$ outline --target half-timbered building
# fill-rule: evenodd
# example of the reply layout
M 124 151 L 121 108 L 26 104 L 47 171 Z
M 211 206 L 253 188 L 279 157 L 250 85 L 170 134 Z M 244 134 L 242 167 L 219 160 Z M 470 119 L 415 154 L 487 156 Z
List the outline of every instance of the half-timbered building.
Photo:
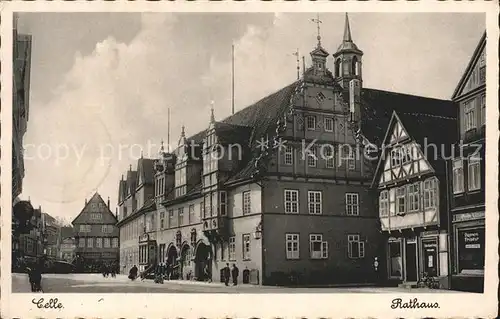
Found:
M 425 275 L 440 278 L 446 287 L 449 261 L 448 228 L 448 188 L 445 161 L 452 153 L 452 145 L 456 136 L 457 118 L 411 112 L 394 112 L 388 126 L 383 145 L 383 150 L 374 177 L 374 186 L 378 188 L 379 200 L 379 214 L 381 230 L 385 236 L 387 274 L 389 280 L 414 284 Z
M 457 141 L 455 158 L 450 162 L 450 185 L 453 185 L 453 190 L 450 196 L 453 227 L 453 284 L 453 289 L 482 292 L 484 288 L 485 242 L 485 153 L 486 105 L 486 32 L 481 38 L 451 99 L 459 104 L 459 141 Z

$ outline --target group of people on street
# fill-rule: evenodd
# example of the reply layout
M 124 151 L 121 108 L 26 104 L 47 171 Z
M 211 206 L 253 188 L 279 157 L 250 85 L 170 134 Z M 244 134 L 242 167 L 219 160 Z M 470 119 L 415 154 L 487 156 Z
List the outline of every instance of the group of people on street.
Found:
M 103 264 L 102 267 L 102 271 L 103 277 L 107 278 L 110 274 L 113 278 L 116 277 L 117 270 L 115 265 L 105 264 Z
M 233 263 L 233 268 L 231 269 L 229 265 L 229 263 L 227 263 L 223 270 L 223 274 L 225 286 L 228 286 L 230 278 L 232 278 L 233 286 L 236 286 L 238 282 L 239 270 L 237 266 Z

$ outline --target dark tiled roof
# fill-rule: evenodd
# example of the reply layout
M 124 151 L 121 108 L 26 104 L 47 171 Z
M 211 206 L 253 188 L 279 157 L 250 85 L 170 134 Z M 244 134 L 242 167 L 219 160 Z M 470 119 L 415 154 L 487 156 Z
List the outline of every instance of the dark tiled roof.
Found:
M 60 231 L 61 233 L 61 237 L 62 239 L 66 238 L 73 237 L 73 227 L 66 226 L 62 226 Z
M 152 159 L 144 158 L 140 158 L 138 161 L 137 170 L 137 174 L 141 174 L 144 184 L 153 184 L 154 182 L 154 160 Z
M 133 171 L 129 170 L 127 173 L 126 186 L 126 190 L 127 190 L 126 194 L 135 194 L 136 189 L 137 185 L 137 171 Z
M 120 180 L 119 183 L 119 192 L 118 196 L 119 202 L 123 201 L 126 197 L 127 192 L 126 188 L 127 184 L 126 180 Z
M 224 123 L 222 122 L 215 122 L 215 129 L 219 144 L 224 145 L 232 143 L 239 143 L 244 144 L 242 143 L 248 144 L 250 136 L 252 131 L 252 127 Z
M 457 119 L 458 109 L 456 104 L 450 101 L 436 99 L 398 93 L 364 88 L 361 93 L 361 112 L 362 116 L 361 123 L 361 128 L 365 136 L 373 143 L 379 146 L 382 144 L 387 128 L 394 110 L 399 114 L 407 114 L 415 116 L 433 116 Z

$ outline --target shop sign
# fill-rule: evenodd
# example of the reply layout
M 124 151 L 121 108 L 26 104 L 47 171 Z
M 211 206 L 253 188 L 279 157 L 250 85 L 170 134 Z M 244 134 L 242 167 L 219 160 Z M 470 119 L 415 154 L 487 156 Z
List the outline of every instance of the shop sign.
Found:
M 483 211 L 479 212 L 471 212 L 458 214 L 454 214 L 453 217 L 453 222 L 457 222 L 473 220 L 485 218 L 485 212 Z
M 479 249 L 480 247 L 480 236 L 479 232 L 475 231 L 465 231 L 467 232 L 463 232 L 464 240 L 464 247 L 467 249 Z

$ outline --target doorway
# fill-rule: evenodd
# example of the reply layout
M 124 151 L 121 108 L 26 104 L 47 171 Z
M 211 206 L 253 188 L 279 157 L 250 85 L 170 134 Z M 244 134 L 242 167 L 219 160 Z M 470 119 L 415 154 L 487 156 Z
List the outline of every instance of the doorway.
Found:
M 211 273 L 212 269 L 211 254 L 211 248 L 207 245 L 202 242 L 199 242 L 195 250 L 195 256 L 194 260 L 195 262 L 195 276 L 198 280 L 203 281 L 208 280 L 212 278 Z
M 438 260 L 437 243 L 437 239 L 428 240 L 422 241 L 423 255 L 423 271 L 427 273 L 429 276 L 434 277 L 438 276 Z
M 411 282 L 417 281 L 418 280 L 417 269 L 417 245 L 416 241 L 408 241 L 406 244 L 405 263 L 406 277 L 406 281 Z

